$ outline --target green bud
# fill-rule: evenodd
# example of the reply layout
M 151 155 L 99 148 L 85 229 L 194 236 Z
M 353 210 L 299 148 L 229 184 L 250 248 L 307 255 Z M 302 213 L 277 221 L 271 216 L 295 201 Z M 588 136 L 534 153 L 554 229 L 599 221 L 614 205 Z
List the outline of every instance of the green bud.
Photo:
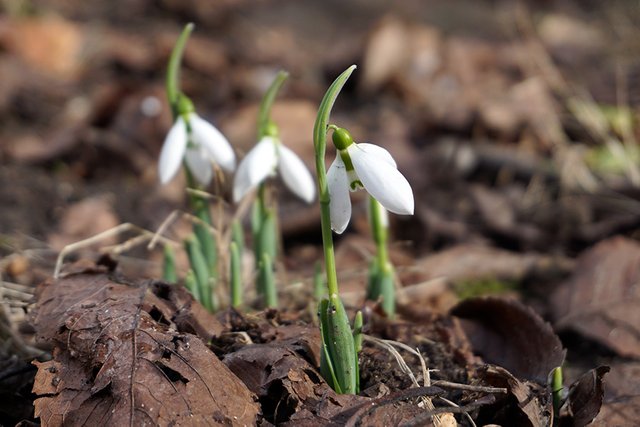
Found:
M 273 121 L 269 120 L 264 131 L 264 136 L 275 137 L 273 138 L 278 138 L 279 134 L 279 130 L 278 127 Z
M 333 142 L 336 149 L 340 150 L 344 150 L 351 145 L 354 141 L 350 134 L 346 129 L 338 127 L 333 128 L 334 131 L 332 137 Z
M 195 108 L 193 103 L 185 94 L 179 93 L 177 101 L 177 112 L 179 116 L 187 117 L 190 114 L 195 112 Z

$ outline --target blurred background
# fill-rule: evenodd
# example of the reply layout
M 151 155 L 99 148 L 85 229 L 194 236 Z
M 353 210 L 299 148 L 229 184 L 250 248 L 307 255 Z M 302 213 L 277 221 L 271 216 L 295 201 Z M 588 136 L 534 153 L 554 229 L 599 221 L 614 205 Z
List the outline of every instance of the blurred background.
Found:
M 1 0 L 0 5 L 0 260 L 10 315 L 23 317 L 29 287 L 48 277 L 59 249 L 125 222 L 154 232 L 174 209 L 185 207 L 184 176 L 160 187 L 156 160 L 172 119 L 164 94 L 165 69 L 170 51 L 185 22 L 197 25 L 186 49 L 182 70 L 182 89 L 194 102 L 199 114 L 217 125 L 242 157 L 255 143 L 257 109 L 262 95 L 280 68 L 291 74 L 272 112 L 285 144 L 299 154 L 313 171 L 312 129 L 318 104 L 330 82 L 351 63 L 359 65 L 335 106 L 332 122 L 349 129 L 356 140 L 373 142 L 388 148 L 415 191 L 416 215 L 392 218 L 394 242 L 391 254 L 404 286 L 446 279 L 420 291 L 419 298 L 432 310 L 445 312 L 456 301 L 469 295 L 504 293 L 524 300 L 558 327 L 575 363 L 592 367 L 596 358 L 629 358 L 610 375 L 609 401 L 640 394 L 628 379 L 640 372 L 640 318 L 636 311 L 640 289 L 640 149 L 638 145 L 640 93 L 640 4 L 634 1 L 549 0 L 541 1 L 451 1 L 173 0 L 131 0 L 116 2 L 89 2 L 81 0 Z M 292 277 L 309 277 L 313 261 L 320 257 L 319 207 L 302 203 L 281 190 L 280 218 L 285 256 L 282 267 Z M 338 240 L 339 266 L 346 290 L 362 288 L 371 249 L 363 194 L 355 193 L 353 223 Z M 120 262 L 129 274 L 158 277 L 160 252 L 147 252 L 143 246 L 127 250 Z M 100 242 L 101 249 L 137 235 L 132 232 Z M 190 226 L 178 222 L 168 233 L 177 240 Z M 221 176 L 220 192 L 228 197 L 230 177 Z

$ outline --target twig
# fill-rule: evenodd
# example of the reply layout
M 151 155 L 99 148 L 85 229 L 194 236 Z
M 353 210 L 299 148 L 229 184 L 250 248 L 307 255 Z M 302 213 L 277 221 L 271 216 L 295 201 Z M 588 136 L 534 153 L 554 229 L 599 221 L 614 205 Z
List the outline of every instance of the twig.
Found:
M 147 247 L 148 250 L 153 250 L 156 244 L 159 239 L 164 233 L 169 226 L 169 225 L 173 223 L 181 211 L 179 210 L 173 210 L 161 224 L 156 231 L 153 236 Z
M 367 335 L 363 335 L 365 340 L 383 347 L 393 355 L 403 372 L 408 375 L 411 381 L 416 388 L 421 388 L 413 373 L 400 354 L 393 346 L 394 345 L 399 347 L 415 355 L 420 359 L 424 377 L 425 387 L 431 387 L 429 372 L 426 366 L 426 364 L 419 351 L 413 349 L 407 345 L 396 341 L 380 339 Z M 422 396 L 421 401 L 427 409 L 432 410 L 435 408 L 430 398 Z M 441 419 L 438 415 L 434 415 L 433 420 L 433 424 L 437 427 L 441 425 Z
M 404 390 L 390 395 L 375 399 L 360 406 L 349 418 L 344 425 L 347 427 L 355 427 L 360 419 L 379 408 L 403 400 L 428 396 L 431 397 L 436 397 L 443 391 L 436 387 L 418 387 Z M 428 412 L 429 416 L 423 420 L 425 420 L 435 414 L 436 414 L 437 408 Z
M 119 235 L 121 233 L 132 230 L 140 234 L 145 235 L 153 236 L 153 233 L 134 224 L 130 223 L 124 223 L 86 239 L 73 243 L 64 247 L 60 252 L 56 261 L 53 275 L 54 279 L 58 279 L 63 262 L 65 257 L 71 253 L 94 244 L 108 238 Z M 165 242 L 174 243 L 167 239 L 162 238 Z
M 417 415 L 414 419 L 399 425 L 405 427 L 421 426 L 431 417 L 437 414 L 444 413 L 464 413 L 471 412 L 483 406 L 491 404 L 495 402 L 495 396 L 491 395 L 488 395 L 465 406 L 441 408 L 437 408 L 426 413 Z
M 489 393 L 503 394 L 507 394 L 508 390 L 505 388 L 480 386 L 449 382 L 450 381 L 438 380 L 433 380 L 432 384 L 439 387 L 469 391 Z

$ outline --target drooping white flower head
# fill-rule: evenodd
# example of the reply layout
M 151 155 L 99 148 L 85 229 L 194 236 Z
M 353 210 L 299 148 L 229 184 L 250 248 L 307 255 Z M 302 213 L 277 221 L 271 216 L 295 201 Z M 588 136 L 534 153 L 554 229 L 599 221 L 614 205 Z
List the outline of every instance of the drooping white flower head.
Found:
M 240 163 L 234 179 L 233 192 L 233 198 L 236 203 L 270 176 L 275 176 L 278 170 L 287 187 L 297 196 L 309 204 L 315 198 L 315 186 L 312 176 L 301 159 L 291 150 L 283 145 L 277 137 L 271 136 L 264 136 Z
M 404 215 L 412 215 L 414 211 L 414 199 L 411 187 L 407 180 L 398 170 L 395 161 L 387 150 L 377 145 L 366 143 L 355 143 L 347 131 L 341 128 L 336 128 L 332 137 L 337 150 L 337 156 L 327 172 L 327 182 L 330 199 L 330 206 L 331 228 L 340 235 L 346 228 L 351 216 L 351 204 L 349 192 L 363 188 L 387 210 L 393 213 Z
M 184 158 L 190 171 L 198 182 L 206 187 L 212 179 L 212 161 L 227 171 L 233 171 L 235 167 L 235 155 L 228 141 L 221 132 L 208 122 L 200 117 L 193 110 L 179 115 L 166 137 L 161 152 L 159 162 L 159 175 L 161 183 L 165 184 L 171 180 L 178 171 Z

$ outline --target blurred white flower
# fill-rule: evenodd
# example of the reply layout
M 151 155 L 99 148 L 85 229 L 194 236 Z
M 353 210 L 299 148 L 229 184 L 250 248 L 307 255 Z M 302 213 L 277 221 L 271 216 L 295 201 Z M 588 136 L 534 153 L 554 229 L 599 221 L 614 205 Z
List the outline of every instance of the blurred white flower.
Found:
M 266 179 L 270 176 L 274 176 L 278 170 L 284 182 L 293 193 L 309 204 L 315 198 L 315 186 L 312 176 L 300 158 L 291 150 L 283 145 L 277 138 L 270 136 L 264 136 L 240 163 L 234 179 L 233 192 L 233 198 L 236 203 Z
M 211 162 L 217 163 L 223 170 L 232 171 L 235 167 L 235 155 L 227 139 L 211 124 L 192 112 L 178 117 L 167 135 L 162 148 L 159 161 L 159 175 L 161 183 L 165 184 L 173 178 L 179 169 L 184 158 L 189 170 L 200 184 L 206 186 L 210 183 L 213 174 Z
M 412 215 L 414 211 L 414 199 L 411 187 L 405 177 L 398 171 L 396 163 L 389 152 L 385 149 L 376 145 L 367 143 L 351 143 L 345 148 L 338 151 L 336 158 L 327 172 L 327 180 L 330 202 L 331 228 L 340 235 L 346 228 L 351 216 L 351 203 L 348 191 L 355 191 L 362 187 L 388 211 L 398 214 Z

